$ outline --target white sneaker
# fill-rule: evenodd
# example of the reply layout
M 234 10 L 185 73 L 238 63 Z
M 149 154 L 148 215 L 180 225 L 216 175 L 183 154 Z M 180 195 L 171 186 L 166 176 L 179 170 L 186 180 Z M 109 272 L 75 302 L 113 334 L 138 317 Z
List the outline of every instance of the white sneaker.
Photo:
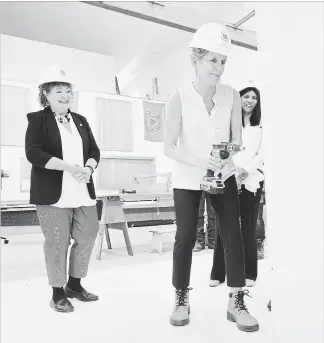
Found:
M 208 283 L 210 287 L 217 287 L 220 283 L 220 281 L 218 280 L 214 280 L 210 279 Z
M 246 279 L 245 282 L 246 280 L 246 287 L 253 287 L 255 285 L 255 281 L 250 279 Z

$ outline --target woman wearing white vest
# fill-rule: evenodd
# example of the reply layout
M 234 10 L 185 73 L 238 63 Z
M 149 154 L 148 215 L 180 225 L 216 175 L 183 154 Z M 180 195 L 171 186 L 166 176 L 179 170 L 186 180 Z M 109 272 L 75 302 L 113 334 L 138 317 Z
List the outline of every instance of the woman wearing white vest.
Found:
M 86 291 L 81 285 L 81 279 L 87 275 L 89 262 L 99 227 L 96 205 L 96 198 L 92 175 L 100 160 L 100 152 L 86 118 L 69 110 L 73 102 L 72 85 L 64 70 L 55 65 L 47 70 L 39 87 L 39 100 L 43 110 L 27 114 L 28 124 L 25 140 L 26 157 L 32 165 L 30 195 L 30 203 L 35 204 L 40 225 L 45 238 L 44 247 L 45 260 L 49 284 L 53 290 L 53 295 L 49 305 L 57 312 L 71 312 L 75 309 L 68 298 L 75 298 L 81 301 L 98 301 L 98 296 Z M 67 255 L 71 237 L 75 241 L 71 247 L 69 260 L 68 281 L 67 278 Z
M 243 238 L 245 257 L 245 270 L 246 286 L 252 287 L 257 279 L 257 266 L 258 262 L 257 249 L 257 238 L 256 234 L 258 213 L 264 181 L 263 166 L 263 149 L 262 140 L 261 113 L 260 92 L 254 87 L 247 87 L 240 91 L 242 106 L 242 115 L 243 133 L 242 138 L 244 150 L 235 155 L 233 159 L 237 169 L 237 180 L 240 190 L 240 206 L 241 228 Z M 217 240 L 209 285 L 214 287 L 225 281 L 225 267 L 223 245 L 219 236 Z
M 228 303 L 227 318 L 231 321 L 236 322 L 238 329 L 245 331 L 255 331 L 259 329 L 258 321 L 250 315 L 245 305 L 244 296 L 249 293 L 241 288 L 245 286 L 244 254 L 242 237 L 239 220 L 239 203 L 238 192 L 235 176 L 235 167 L 232 159 L 233 153 L 225 161 L 211 155 L 212 145 L 226 142 L 241 145 L 242 122 L 241 115 L 241 103 L 239 93 L 229 86 L 219 84 L 220 77 L 223 73 L 227 57 L 231 51 L 231 40 L 225 26 L 215 23 L 210 23 L 203 26 L 196 31 L 190 44 L 192 61 L 196 75 L 195 79 L 182 87 L 170 98 L 167 105 L 165 129 L 165 154 L 175 161 L 175 169 L 173 175 L 173 188 L 177 228 L 173 256 L 173 275 L 172 282 L 175 289 L 175 306 L 170 319 L 171 325 L 185 325 L 189 323 L 190 306 L 189 301 L 189 288 L 192 257 L 192 250 L 195 244 L 199 205 L 201 197 L 200 185 L 207 170 L 220 170 L 225 180 L 225 193 L 210 196 L 212 204 L 219 217 L 220 225 L 220 235 L 224 244 L 227 278 L 227 283 L 231 290 Z

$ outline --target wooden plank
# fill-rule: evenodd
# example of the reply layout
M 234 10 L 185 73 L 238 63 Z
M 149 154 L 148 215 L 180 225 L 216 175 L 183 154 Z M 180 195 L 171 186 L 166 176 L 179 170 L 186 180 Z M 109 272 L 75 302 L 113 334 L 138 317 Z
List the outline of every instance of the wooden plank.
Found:
M 172 229 L 174 230 L 151 230 L 148 232 L 152 232 L 154 234 L 159 234 L 172 233 L 176 232 L 176 229 Z
M 124 158 L 120 156 L 115 158 L 101 158 L 96 177 L 96 185 L 98 189 L 108 189 L 112 188 L 132 190 L 134 189 L 134 185 L 132 181 L 133 176 L 143 174 L 151 174 L 155 173 L 156 169 L 156 164 L 155 159 L 134 159 Z
M 101 219 L 104 220 L 105 224 L 118 223 L 124 222 L 126 221 L 123 209 L 122 210 L 122 205 L 119 197 L 108 197 L 106 200 L 106 209 L 105 218 Z

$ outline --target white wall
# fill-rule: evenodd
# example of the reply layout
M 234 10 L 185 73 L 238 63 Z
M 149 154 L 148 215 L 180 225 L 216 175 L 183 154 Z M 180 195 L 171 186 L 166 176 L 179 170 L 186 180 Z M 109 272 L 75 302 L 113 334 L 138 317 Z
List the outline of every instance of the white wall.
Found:
M 114 62 L 113 57 L 34 41 L 9 36 L 5 35 L 1 35 L 1 84 L 25 87 L 31 89 L 31 99 L 30 108 L 26 111 L 35 111 L 41 109 L 37 100 L 38 96 L 37 86 L 42 74 L 47 67 L 53 64 L 57 64 L 65 68 L 74 81 L 76 90 L 80 91 L 79 98 L 80 105 L 78 110 L 88 118 L 92 124 L 94 120 L 94 110 L 87 111 L 89 104 L 89 100 L 86 96 L 86 91 L 115 93 L 114 74 Z M 15 147 L 1 146 L 1 164 L 2 168 L 11 172 L 11 177 L 3 180 L 3 186 L 1 192 L 1 199 L 4 200 L 10 199 L 15 200 L 24 199 L 28 199 L 28 194 L 20 192 L 20 158 L 25 156 L 24 147 Z M 26 113 L 21 113 L 21 120 L 26 121 Z M 10 126 L 6 129 L 10 130 Z
M 74 80 L 78 91 L 78 112 L 86 116 L 92 128 L 96 127 L 95 122 L 95 100 L 97 96 L 110 97 L 115 97 L 109 93 L 115 93 L 114 84 L 114 71 L 113 58 L 111 57 L 44 43 L 9 36 L 1 35 L 1 80 L 7 84 L 22 85 L 30 88 L 32 93 L 31 106 L 30 111 L 39 110 L 39 105 L 37 101 L 37 83 L 44 69 L 51 64 L 59 64 L 66 69 Z M 166 53 L 162 63 L 154 68 L 149 68 L 146 74 L 141 76 L 135 84 L 138 85 L 132 90 L 139 96 L 144 98 L 147 93 L 152 94 L 152 77 L 158 77 L 160 94 L 157 99 L 166 99 L 185 81 L 193 78 L 193 69 L 191 65 L 189 55 L 188 42 L 184 44 L 174 51 Z M 173 161 L 164 156 L 163 143 L 153 143 L 144 141 L 144 124 L 142 100 L 132 99 L 133 107 L 134 139 L 134 151 L 127 155 L 144 156 L 156 156 L 157 173 L 171 172 L 173 168 Z M 19 158 L 24 155 L 24 147 L 2 147 L 2 162 L 3 168 L 11 170 L 13 176 L 4 182 L 1 194 L 3 199 L 17 199 L 26 198 L 26 194 L 20 194 L 19 171 Z M 239 47 L 235 56 L 229 62 L 224 77 L 224 81 L 236 87 L 240 87 L 240 83 L 244 86 L 253 75 L 251 68 L 243 67 L 248 65 L 250 54 L 256 54 Z M 119 152 L 106 152 L 115 155 L 125 155 Z M 25 113 L 22 113 L 22 120 L 25 120 Z M 99 136 L 94 128 L 95 138 Z M 188 33 L 188 41 L 192 36 Z
M 139 94 L 140 97 L 144 97 L 148 94 L 152 95 L 152 81 L 154 77 L 158 77 L 159 89 L 159 94 L 155 98 L 159 100 L 165 100 L 180 87 L 183 82 L 188 82 L 194 78 L 194 73 L 190 58 L 190 50 L 188 46 L 191 35 L 188 33 L 188 40 L 182 44 L 177 50 L 170 51 L 161 58 L 162 62 L 160 62 L 155 70 L 143 70 L 133 82 L 131 86 L 126 89 L 127 94 Z M 256 72 L 256 61 L 258 52 L 244 48 L 235 46 L 233 49 L 233 54 L 228 58 L 228 62 L 224 73 L 221 82 L 228 84 L 239 90 L 253 83 L 257 86 L 258 82 Z
M 257 57 L 259 53 L 258 51 L 250 50 L 245 48 L 234 46 L 233 48 L 233 52 L 228 58 L 225 71 L 222 77 L 222 82 L 230 85 L 234 87 L 238 91 L 252 84 L 258 88 L 259 82 L 256 71 Z
M 163 143 L 151 143 L 144 140 L 144 120 L 142 100 L 138 99 L 124 98 L 113 94 L 115 91 L 113 67 L 113 57 L 105 56 L 48 44 L 2 35 L 1 40 L 1 84 L 25 87 L 31 90 L 31 103 L 25 114 L 21 112 L 21 120 L 25 122 L 27 112 L 39 110 L 37 84 L 46 66 L 53 64 L 61 64 L 76 81 L 76 89 L 78 93 L 78 112 L 86 116 L 98 141 L 98 134 L 96 130 L 96 112 L 95 107 L 96 97 L 103 97 L 128 100 L 132 103 L 134 128 L 133 143 L 134 149 L 132 153 L 112 152 L 106 151 L 107 154 L 118 155 L 151 156 L 156 157 L 157 173 L 170 172 L 173 165 L 172 161 L 164 156 Z M 4 180 L 1 195 L 2 200 L 28 200 L 29 194 L 20 191 L 20 159 L 25 156 L 24 147 L 1 146 L 1 164 L 3 168 L 11 172 L 11 177 Z
M 139 99 L 102 93 L 80 92 L 79 107 L 81 113 L 89 113 L 89 122 L 93 129 L 95 134 L 97 134 L 95 130 L 95 105 L 96 97 L 129 101 L 132 103 L 133 135 L 133 152 L 107 151 L 102 153 L 115 156 L 147 156 L 156 158 L 156 169 L 157 173 L 171 172 L 173 168 L 173 162 L 164 155 L 164 148 L 162 142 L 150 142 L 144 140 L 144 123 L 143 100 Z
M 261 82 L 262 110 L 264 121 L 265 136 L 267 140 L 266 173 L 267 213 L 267 234 L 269 238 L 269 258 L 274 270 L 269 287 L 269 297 L 272 301 L 274 309 L 271 316 L 273 323 L 272 341 L 277 343 L 286 342 L 302 343 L 306 342 L 323 343 L 323 151 L 323 18 L 323 2 L 257 2 L 256 7 L 256 17 L 258 21 L 258 40 L 260 47 L 258 66 L 258 78 Z
M 114 62 L 113 57 L 64 47 L 5 35 L 1 35 L 1 78 L 5 80 L 13 80 L 27 82 L 33 84 L 37 84 L 44 70 L 49 66 L 53 64 L 57 64 L 65 68 L 70 77 L 73 79 L 77 89 L 111 93 L 115 93 L 114 78 Z
M 152 95 L 152 81 L 153 77 L 158 77 L 159 93 L 156 97 L 157 100 L 167 100 L 169 96 L 175 92 L 183 83 L 191 81 L 194 77 L 194 71 L 190 59 L 190 50 L 187 42 L 174 51 L 170 51 L 163 57 L 163 63 L 160 63 L 155 70 L 148 70 L 137 79 L 133 84 L 132 92 L 140 97 L 144 97 L 148 94 Z M 250 82 L 258 86 L 256 71 L 256 60 L 258 52 L 243 48 L 235 47 L 233 54 L 229 59 L 225 72 L 222 78 L 222 82 L 229 84 L 238 90 L 250 85 Z M 153 143 L 137 140 L 136 147 L 136 153 L 142 154 L 145 153 L 150 156 L 157 156 L 157 172 L 167 172 L 172 170 L 173 166 L 173 162 L 168 158 L 164 156 L 163 147 L 163 143 Z M 143 129 L 142 107 L 140 103 L 135 104 L 134 117 L 134 131 L 140 137 L 144 137 Z M 188 34 L 188 41 L 192 35 Z M 127 90 L 131 93 L 131 89 Z
M 172 172 L 174 164 L 174 162 L 170 159 L 164 155 L 164 144 L 160 142 L 150 142 L 138 138 L 144 137 L 144 125 L 143 106 L 142 101 L 138 100 L 133 102 L 133 115 L 134 131 L 136 134 L 138 139 L 134 139 L 134 149 L 137 155 L 152 156 L 156 157 L 156 169 L 158 173 L 163 173 Z
M 65 69 L 73 81 L 75 88 L 79 92 L 79 111 L 91 121 L 93 120 L 93 115 L 92 111 L 88 112 L 88 103 L 87 92 L 110 93 L 115 95 L 114 65 L 114 61 L 113 57 L 65 47 L 5 35 L 1 35 L 1 81 L 7 84 L 20 85 L 31 88 L 32 95 L 30 111 L 36 111 L 41 108 L 37 100 L 38 96 L 38 91 L 37 87 L 46 68 L 54 64 L 58 65 Z

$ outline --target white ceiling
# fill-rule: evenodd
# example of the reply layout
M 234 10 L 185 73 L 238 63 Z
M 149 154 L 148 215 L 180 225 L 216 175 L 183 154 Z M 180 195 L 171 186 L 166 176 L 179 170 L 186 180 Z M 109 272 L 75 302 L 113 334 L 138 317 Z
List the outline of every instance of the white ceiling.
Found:
M 182 1 L 178 2 L 170 1 L 171 2 L 166 2 L 166 6 L 173 6 L 184 9 L 194 12 L 203 16 L 211 21 L 215 21 L 226 22 L 234 24 L 250 13 L 254 10 L 254 2 L 234 1 Z M 255 17 L 253 17 L 246 22 L 241 26 L 248 29 L 256 32 Z
M 171 49 L 189 33 L 128 16 L 78 2 L 0 2 L 0 31 L 5 34 L 48 43 L 114 56 L 116 63 L 116 73 L 131 58 L 148 52 L 152 53 Z
M 153 67 L 167 56 L 173 50 L 186 43 L 191 38 L 191 33 L 186 32 L 129 16 L 79 2 L 51 2 L 47 1 L 33 2 L 0 2 L 0 32 L 4 34 L 57 45 L 113 56 L 115 61 L 115 74 L 126 80 L 130 78 L 129 73 L 134 73 L 135 68 L 138 75 L 146 68 Z M 152 5 L 148 6 L 148 2 L 120 2 L 120 6 L 126 7 L 131 6 L 136 9 L 150 8 L 154 10 L 176 15 L 178 23 L 189 26 L 188 23 L 200 23 L 212 20 L 226 22 L 235 23 L 253 10 L 253 3 L 239 2 L 198 2 L 165 2 L 165 10 Z M 244 25 L 245 28 L 253 30 L 253 18 Z M 105 2 L 109 4 L 116 6 L 116 2 Z

